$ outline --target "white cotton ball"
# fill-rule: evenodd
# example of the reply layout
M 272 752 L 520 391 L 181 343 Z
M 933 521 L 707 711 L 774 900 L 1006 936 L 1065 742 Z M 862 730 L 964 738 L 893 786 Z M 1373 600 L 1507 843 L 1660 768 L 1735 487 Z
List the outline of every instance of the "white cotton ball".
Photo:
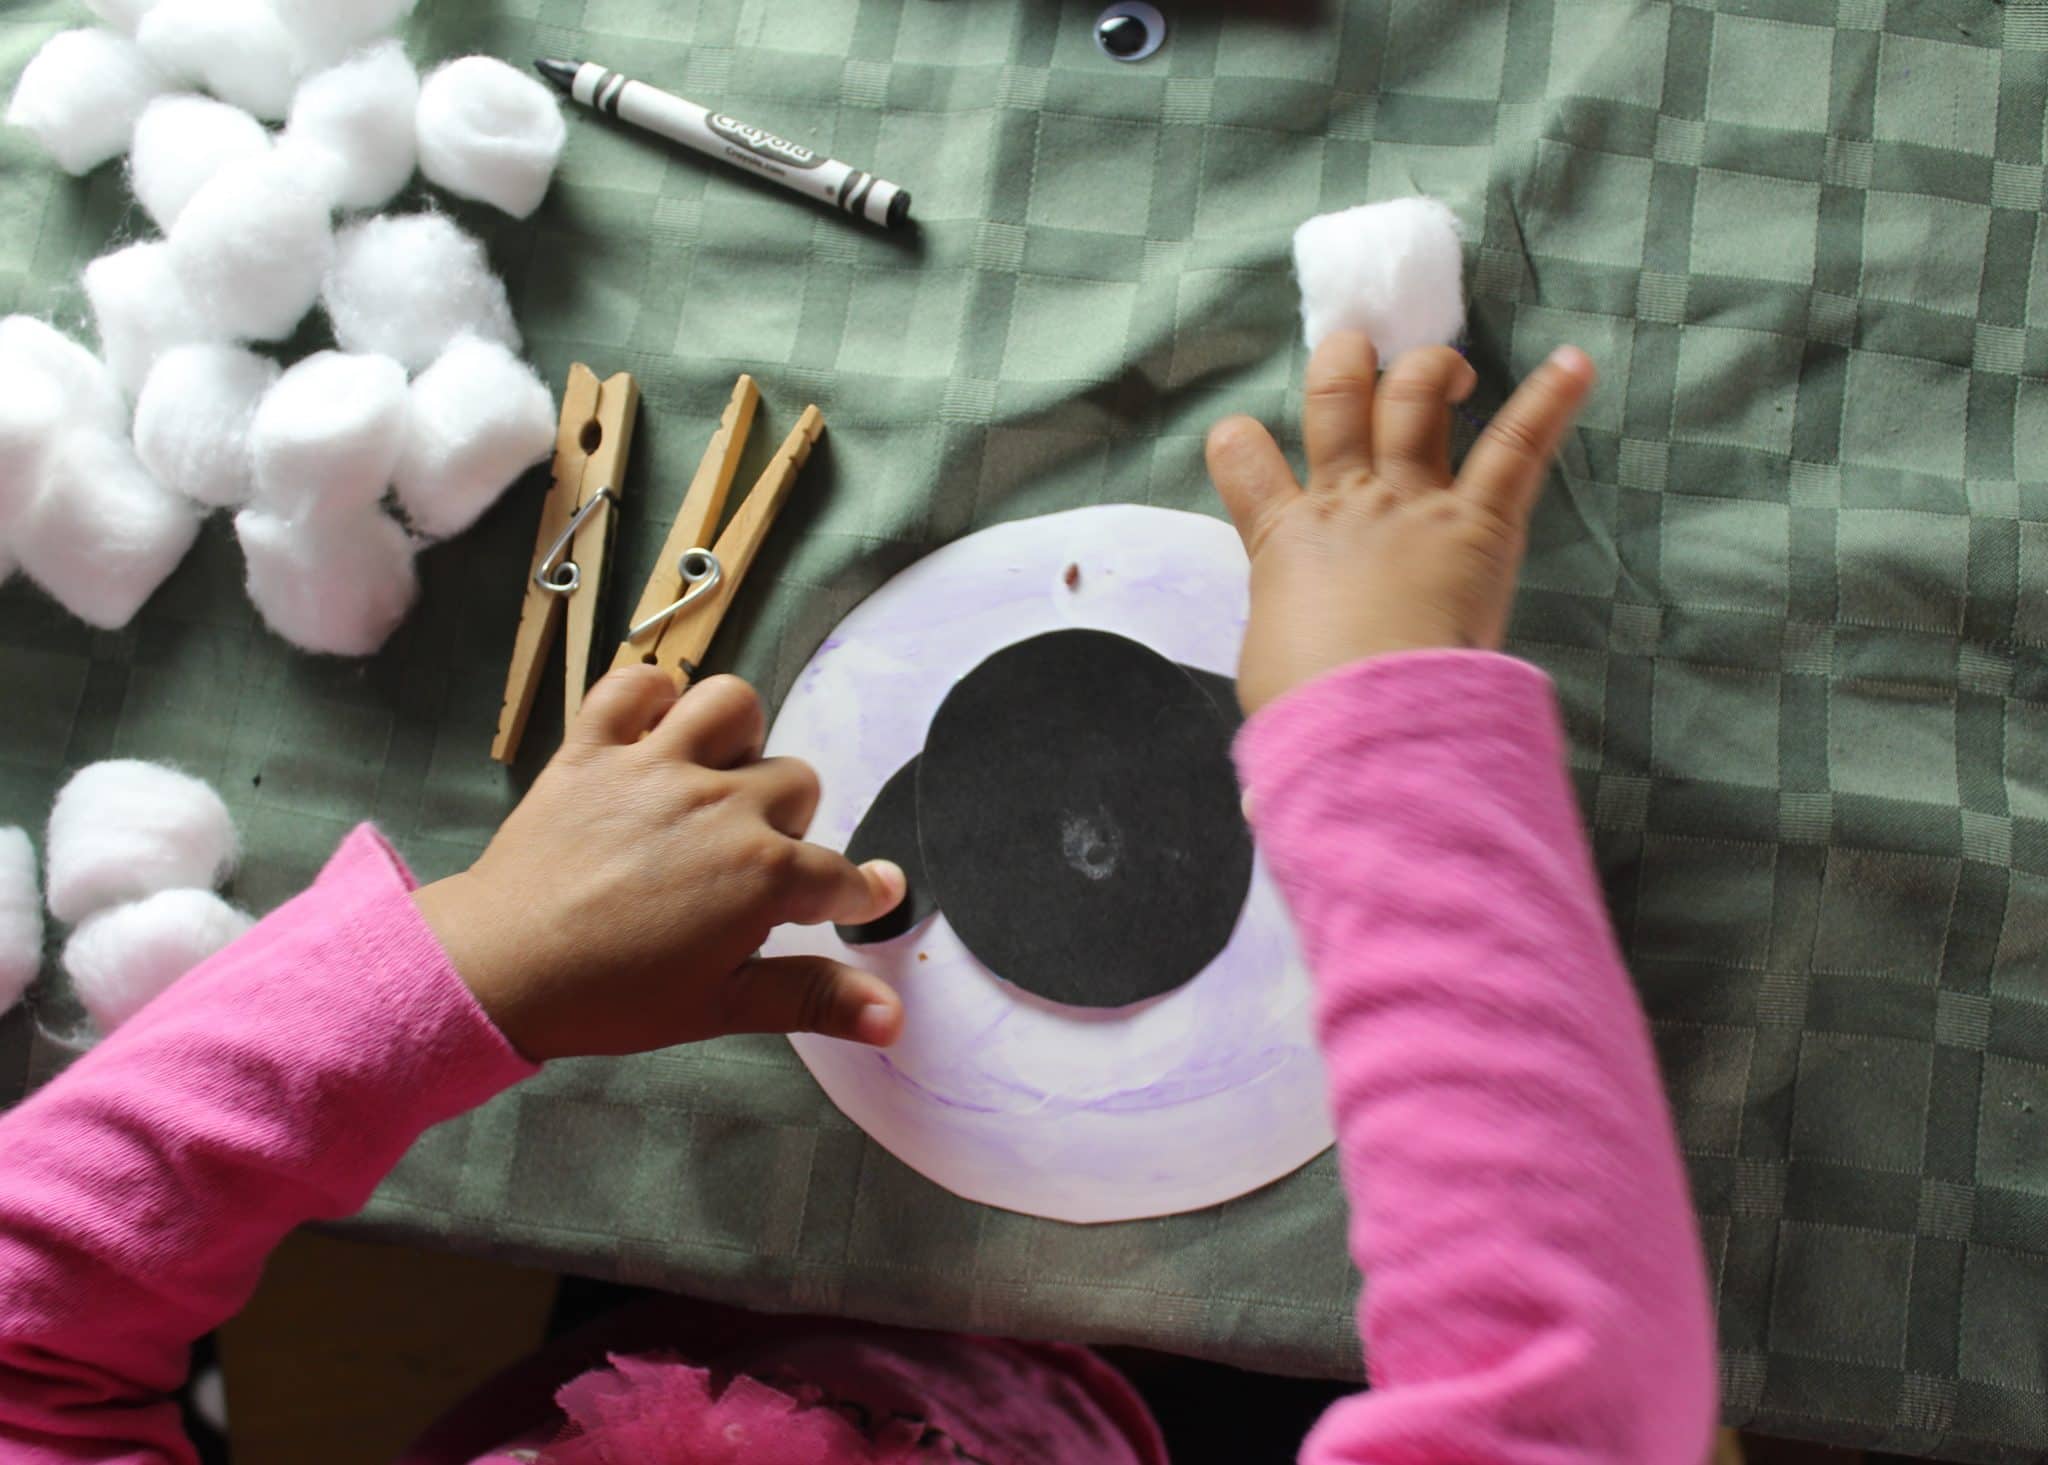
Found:
M 197 305 L 224 334 L 237 339 L 280 340 L 290 335 L 311 308 L 333 257 L 331 205 L 317 185 L 296 174 L 280 151 L 226 165 L 187 204 L 169 235 L 170 259 Z
M 133 437 L 138 458 L 162 486 L 208 507 L 236 507 L 252 496 L 253 458 L 249 433 L 258 403 L 280 377 L 277 363 L 239 347 L 217 343 L 182 346 L 166 353 L 151 372 L 136 404 Z
M 17 315 L 0 320 L 0 359 L 22 363 L 47 377 L 62 395 L 71 425 L 116 435 L 125 433 L 129 416 L 126 401 L 108 366 L 85 347 L 36 317 Z
M 162 72 L 183 82 L 201 85 L 220 99 L 270 121 L 285 117 L 301 66 L 297 45 L 267 0 L 159 0 L 141 17 L 136 34 L 140 49 Z
M 404 368 L 388 357 L 329 352 L 314 354 L 290 368 L 259 403 L 250 430 L 256 504 L 266 512 L 294 519 L 312 513 L 339 513 L 371 507 L 383 497 L 405 439 L 409 392 Z
M 306 79 L 294 97 L 284 143 L 300 166 L 320 171 L 326 192 L 344 209 L 373 209 L 388 203 L 409 181 L 417 164 L 415 120 L 420 86 L 417 72 L 398 41 L 386 42 Z
M 1312 217 L 1294 235 L 1294 262 L 1301 289 L 1305 340 L 1312 351 L 1333 330 L 1362 330 L 1371 337 L 1384 364 L 1411 349 L 1454 342 L 1464 326 L 1461 242 L 1456 216 L 1441 201 L 1414 196 Z
M 112 1032 L 183 976 L 245 934 L 254 924 L 253 918 L 206 889 L 171 889 L 93 915 L 76 929 L 65 944 L 62 961 L 73 990 L 102 1035 Z
M 274 0 L 276 12 L 305 55 L 316 57 L 337 57 L 393 32 L 413 11 L 418 0 Z
M 551 394 L 531 368 L 498 343 L 467 338 L 457 342 L 413 382 L 405 446 L 396 470 L 395 485 L 401 506 L 418 532 L 437 539 L 452 536 L 469 527 L 527 468 L 549 456 L 555 437 L 555 409 Z
M 72 924 L 107 908 L 174 888 L 211 889 L 233 872 L 239 851 L 232 818 L 218 794 L 206 782 L 165 765 L 120 758 L 82 767 L 60 790 L 52 808 L 46 841 L 48 908 L 60 920 Z
M 236 515 L 235 528 L 246 558 L 248 594 L 269 627 L 291 644 L 315 653 L 354 657 L 370 655 L 380 648 L 408 613 L 417 595 L 414 543 L 402 527 L 378 508 L 293 522 L 253 508 Z
M 0 829 L 0 1015 L 12 1008 L 38 976 L 42 961 L 43 927 L 34 848 L 27 833 L 18 827 Z
M 222 166 L 239 159 L 264 155 L 271 146 L 270 135 L 252 114 L 211 98 L 190 94 L 159 97 L 146 108 L 136 125 L 129 157 L 130 182 L 136 197 L 160 228 L 168 231 L 191 198 Z
M 124 392 L 132 397 L 139 392 L 158 359 L 172 347 L 215 338 L 220 332 L 199 307 L 173 267 L 168 245 L 151 240 L 114 251 L 92 261 L 83 272 L 83 286 L 94 315 L 104 358 Z
M 84 0 L 86 7 L 107 24 L 127 35 L 133 35 L 142 17 L 156 4 L 158 0 Z
M 424 213 L 366 219 L 343 228 L 337 235 L 334 264 L 324 285 L 322 299 L 338 342 L 346 350 L 385 353 L 416 372 L 430 365 L 458 338 L 467 335 L 499 342 L 516 351 L 521 343 L 503 284 L 493 272 L 482 244 L 441 214 Z
M 554 92 L 541 81 L 494 58 L 473 55 L 447 63 L 429 76 L 422 88 L 417 117 L 420 168 L 430 181 L 460 196 L 488 203 L 519 219 L 530 215 L 543 199 L 566 140 L 566 127 Z
M 133 41 L 112 31 L 95 28 L 62 32 L 46 43 L 22 72 L 6 114 L 6 123 L 28 130 L 63 169 L 77 176 L 124 152 L 137 119 L 148 102 L 165 89 L 164 79 Z
M 181 561 L 199 531 L 199 514 L 189 502 L 159 486 L 140 464 L 126 439 L 77 430 L 61 438 L 50 452 L 41 487 L 15 525 L 13 549 L 25 573 L 70 612 L 98 629 L 118 629 L 127 623 Z
M 53 378 L 23 359 L 0 354 L 0 548 L 12 545 L 17 524 L 41 488 L 49 453 L 70 427 L 70 406 Z

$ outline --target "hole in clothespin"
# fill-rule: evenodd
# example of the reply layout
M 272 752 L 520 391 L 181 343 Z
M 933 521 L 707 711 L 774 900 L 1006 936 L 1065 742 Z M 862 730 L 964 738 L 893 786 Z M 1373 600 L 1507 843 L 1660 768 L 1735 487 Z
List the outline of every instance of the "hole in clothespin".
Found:
M 602 423 L 593 418 L 583 426 L 579 441 L 582 451 L 587 454 L 594 454 L 602 443 L 604 436 Z

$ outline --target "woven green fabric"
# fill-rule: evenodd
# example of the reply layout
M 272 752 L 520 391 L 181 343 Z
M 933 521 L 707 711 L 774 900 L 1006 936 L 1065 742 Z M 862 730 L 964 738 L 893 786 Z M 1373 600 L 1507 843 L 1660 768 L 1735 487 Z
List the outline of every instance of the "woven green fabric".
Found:
M 2039 0 L 1733 0 L 1716 7 L 1557 0 L 1186 6 L 1156 59 L 1119 67 L 1092 49 L 1093 3 L 981 0 L 428 0 L 414 26 L 420 54 L 589 55 L 790 134 L 913 189 L 922 232 L 898 239 L 579 113 L 555 192 L 531 222 L 458 211 L 489 240 L 541 368 L 558 382 L 572 359 L 637 373 L 647 391 L 618 578 L 637 588 L 737 370 L 761 377 L 769 442 L 812 399 L 831 427 L 714 656 L 777 696 L 832 624 L 892 572 L 974 527 L 1083 503 L 1130 500 L 1210 511 L 1199 436 L 1226 409 L 1287 419 L 1301 362 L 1284 250 L 1293 225 L 1315 211 L 1422 190 L 1450 199 L 1467 224 L 1478 414 L 1557 342 L 1588 347 L 1606 375 L 1538 516 L 1514 645 L 1557 676 L 1575 735 L 1574 765 L 1622 938 L 1656 1023 L 1719 1291 L 1727 1418 L 1777 1431 L 1987 1460 L 2048 1450 L 2048 233 L 2041 228 L 2048 10 Z M 570 1063 L 422 1142 L 370 1205 L 367 1229 L 750 1303 L 989 1331 L 1142 1342 L 1286 1371 L 1356 1372 L 1342 1210 L 1331 1161 L 1214 1212 L 1086 1230 L 971 1207 L 911 1175 L 838 1116 L 779 1041 L 753 1039 L 608 1063 Z M 382 656 L 363 666 L 298 657 L 254 621 L 222 523 L 127 632 L 91 634 L 18 584 L 0 593 L 0 819 L 37 826 L 68 769 L 113 754 L 175 759 L 224 789 L 248 836 L 240 899 L 267 908 L 304 882 L 351 822 L 374 817 L 429 876 L 474 853 L 521 786 L 485 758 L 537 510 L 533 481 L 469 536 L 425 556 L 423 604 Z M 112 169 L 75 183 L 11 140 L 0 157 L 0 305 L 78 320 L 80 262 L 140 222 Z M 62 1051 L 21 1014 L 0 1024 L 8 1092 L 49 1076 Z M 71 7 L 19 0 L 0 15 L 0 72 L 11 76 Z M 52 982 L 37 1012 L 61 1028 L 69 1009 Z

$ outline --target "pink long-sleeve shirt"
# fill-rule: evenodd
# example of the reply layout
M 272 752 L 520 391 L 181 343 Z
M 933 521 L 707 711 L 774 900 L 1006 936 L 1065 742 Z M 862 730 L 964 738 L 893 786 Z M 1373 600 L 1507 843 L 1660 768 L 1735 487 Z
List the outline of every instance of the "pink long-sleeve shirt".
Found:
M 1356 664 L 1298 690 L 1249 722 L 1237 749 L 1258 836 L 1296 917 L 1315 978 L 1355 1259 L 1370 1280 L 1360 1318 L 1374 1388 L 1334 1406 L 1301 1449 L 1309 1462 L 1600 1462 L 1696 1465 L 1708 1454 L 1715 1401 L 1704 1267 L 1645 1023 L 1612 939 L 1563 769 L 1563 740 L 1549 683 L 1528 665 L 1484 653 L 1423 653 Z M 169 1394 L 182 1379 L 188 1343 L 242 1306 L 271 1248 L 299 1222 L 353 1213 L 417 1135 L 532 1073 L 480 1010 L 412 904 L 410 874 L 373 830 L 352 834 L 315 885 L 183 981 L 0 1122 L 0 1462 L 191 1461 Z M 1150 1457 L 1142 1440 L 1118 1453 L 1062 1462 Z

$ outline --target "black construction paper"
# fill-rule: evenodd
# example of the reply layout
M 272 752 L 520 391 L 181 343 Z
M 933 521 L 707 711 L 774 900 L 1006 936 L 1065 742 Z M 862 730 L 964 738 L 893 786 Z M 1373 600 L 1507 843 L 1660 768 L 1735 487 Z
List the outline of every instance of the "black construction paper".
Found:
M 840 939 L 853 946 L 893 940 L 931 917 L 936 907 L 923 863 L 917 824 L 916 799 L 918 759 L 915 755 L 886 781 L 849 841 L 845 855 L 857 864 L 879 858 L 892 860 L 906 872 L 909 890 L 899 907 L 875 921 L 859 926 L 836 926 Z
M 1215 707 L 1224 725 L 1227 738 L 1233 742 L 1245 719 L 1238 696 L 1234 677 L 1181 664 L 1181 670 L 1187 673 L 1208 696 Z
M 1229 754 L 1231 729 L 1209 690 L 1189 671 L 1130 639 L 1095 631 L 1062 631 L 1032 638 L 995 653 L 958 683 L 936 713 L 916 768 L 917 822 L 928 886 L 963 943 L 992 973 L 1050 1000 L 1078 1006 L 1118 1007 L 1158 996 L 1195 977 L 1228 943 L 1250 886 L 1252 847 Z

